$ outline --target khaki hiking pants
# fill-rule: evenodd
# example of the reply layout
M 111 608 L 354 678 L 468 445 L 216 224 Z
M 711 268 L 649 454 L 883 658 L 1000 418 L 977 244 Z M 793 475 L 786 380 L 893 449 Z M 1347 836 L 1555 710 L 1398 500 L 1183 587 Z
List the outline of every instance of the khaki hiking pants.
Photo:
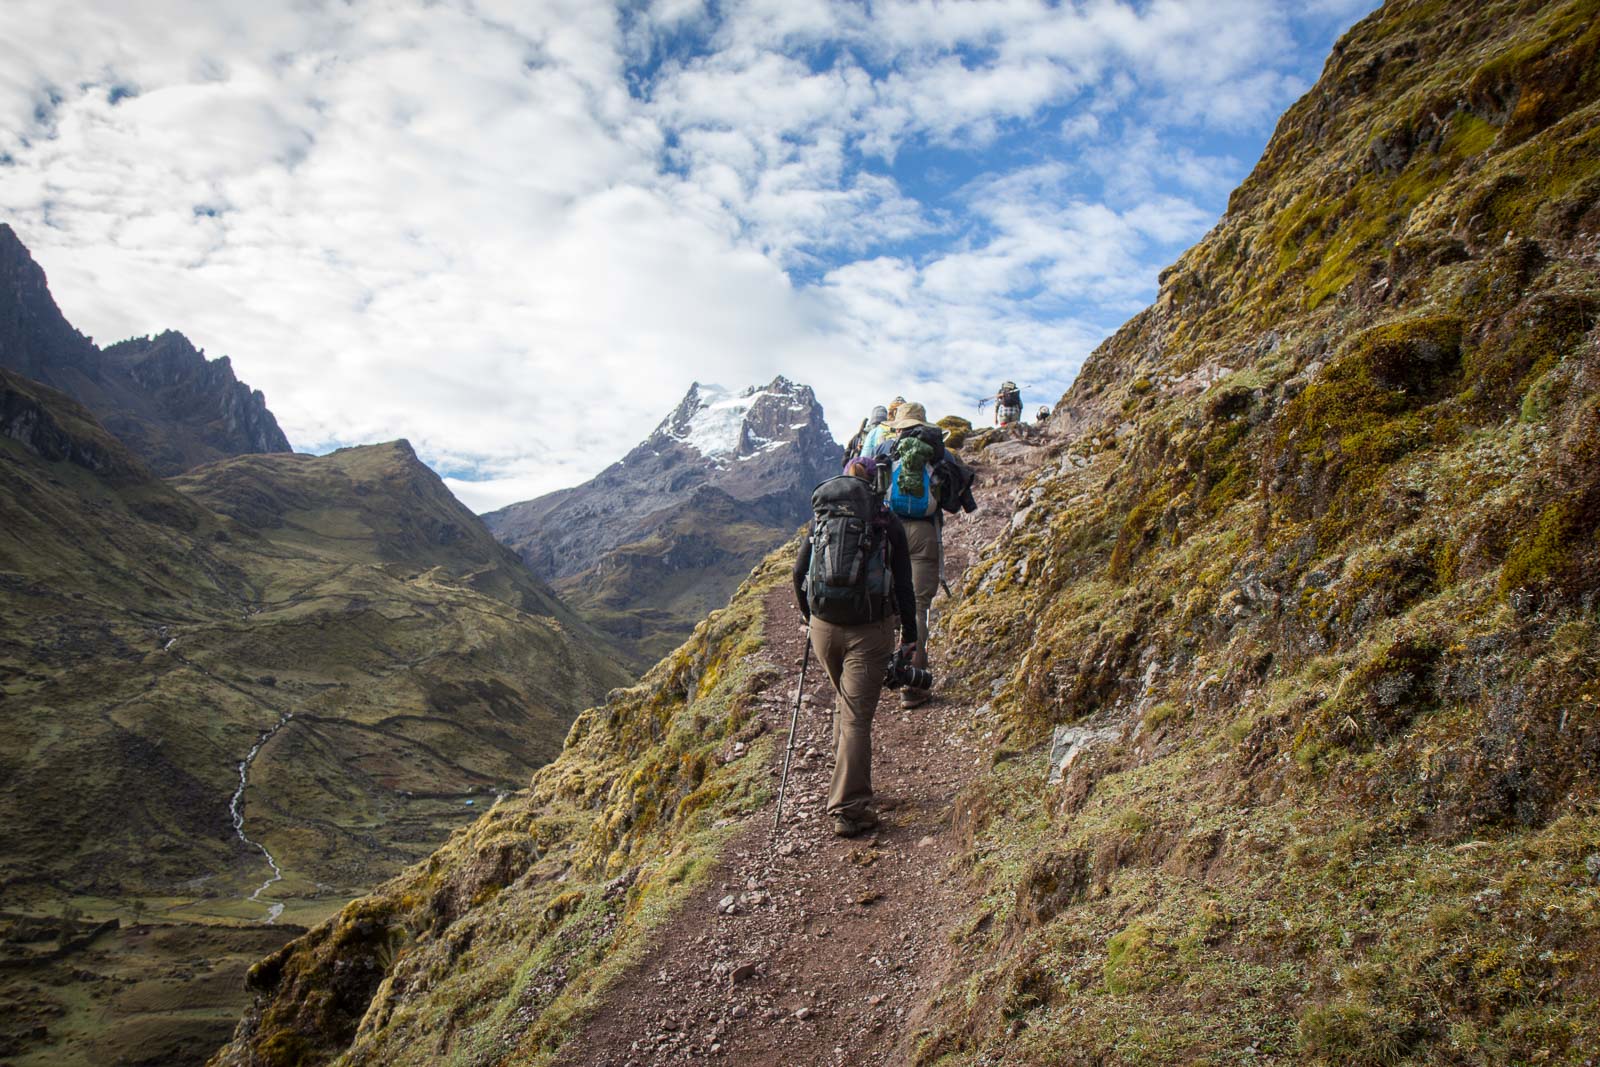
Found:
M 928 661 L 929 614 L 932 602 L 937 594 L 942 566 L 942 524 L 936 519 L 903 519 L 902 523 L 907 537 L 916 603 L 919 646 L 915 666 L 926 668 Z M 925 695 L 925 691 L 908 691 L 908 695 Z
M 871 726 L 882 688 L 886 664 L 896 648 L 897 620 L 892 616 L 880 622 L 854 626 L 837 626 L 813 616 L 811 623 L 811 645 L 837 693 L 833 723 L 834 764 L 827 813 L 858 817 L 868 808 L 873 796 L 871 781 Z

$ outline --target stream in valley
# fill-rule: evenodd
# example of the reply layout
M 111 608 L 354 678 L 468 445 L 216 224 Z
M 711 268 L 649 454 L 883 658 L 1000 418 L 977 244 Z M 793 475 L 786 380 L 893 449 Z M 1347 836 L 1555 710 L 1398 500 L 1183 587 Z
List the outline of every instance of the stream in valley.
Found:
M 247 898 L 252 901 L 269 904 L 264 923 L 270 925 L 279 918 L 285 907 L 284 903 L 262 898 L 262 894 L 274 884 L 282 880 L 283 872 L 265 845 L 252 839 L 245 834 L 243 805 L 251 765 L 266 743 L 294 718 L 292 713 L 284 713 L 278 722 L 262 734 L 243 760 L 239 764 L 239 784 L 232 798 L 230 809 L 236 834 L 247 845 L 259 850 L 265 858 L 272 871 L 272 875 Z

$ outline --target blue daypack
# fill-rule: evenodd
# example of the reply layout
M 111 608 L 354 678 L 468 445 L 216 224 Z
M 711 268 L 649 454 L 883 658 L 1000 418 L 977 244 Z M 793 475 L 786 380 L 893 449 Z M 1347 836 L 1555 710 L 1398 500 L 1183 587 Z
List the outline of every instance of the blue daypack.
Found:
M 924 463 L 921 475 L 921 493 L 914 495 L 904 492 L 901 485 L 901 476 L 904 460 L 896 460 L 893 466 L 887 503 L 891 511 L 904 518 L 925 519 L 935 516 L 940 511 L 931 476 L 932 463 Z

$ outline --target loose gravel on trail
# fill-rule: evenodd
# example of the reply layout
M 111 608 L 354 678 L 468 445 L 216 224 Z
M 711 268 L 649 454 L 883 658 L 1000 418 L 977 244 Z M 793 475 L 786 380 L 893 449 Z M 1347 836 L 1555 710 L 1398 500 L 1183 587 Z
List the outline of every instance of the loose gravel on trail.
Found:
M 920 708 L 902 711 L 897 695 L 886 691 L 874 722 L 873 782 L 885 823 L 878 831 L 853 839 L 836 838 L 824 810 L 830 770 L 832 689 L 815 663 L 807 677 L 781 831 L 772 843 L 772 804 L 752 814 L 695 897 L 667 923 L 636 968 L 608 992 L 601 1007 L 557 1058 L 562 1067 L 617 1067 L 703 1063 L 756 1066 L 902 1063 L 917 1032 L 918 1011 L 949 963 L 947 932 L 962 903 L 960 879 L 951 870 L 955 847 L 949 827 L 952 802 L 989 751 L 971 707 L 940 698 Z M 1030 469 L 1037 450 L 1014 441 L 985 451 L 993 460 L 979 465 L 979 513 L 952 519 L 945 528 L 946 574 L 953 589 L 964 567 L 1009 523 L 1017 480 Z M 803 650 L 803 626 L 786 587 L 768 596 L 766 654 L 785 676 L 763 695 L 762 716 L 778 740 L 771 774 L 778 777 Z M 940 670 L 936 622 L 931 667 Z

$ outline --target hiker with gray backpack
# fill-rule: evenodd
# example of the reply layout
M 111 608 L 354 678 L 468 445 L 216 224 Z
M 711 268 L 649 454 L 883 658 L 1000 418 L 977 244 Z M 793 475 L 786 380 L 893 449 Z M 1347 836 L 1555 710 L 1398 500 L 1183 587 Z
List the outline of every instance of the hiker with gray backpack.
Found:
M 1020 389 L 1015 382 L 1009 380 L 1002 383 L 994 399 L 994 421 L 997 426 L 1004 427 L 1021 422 L 1023 403 Z
M 813 650 L 836 691 L 834 722 L 834 763 L 827 808 L 836 834 L 850 838 L 880 825 L 871 784 L 871 725 L 883 687 L 916 684 L 932 688 L 931 676 L 910 666 L 918 651 L 918 620 L 909 546 L 902 523 L 885 505 L 886 469 L 868 457 L 849 461 L 844 474 L 821 483 L 812 493 L 813 522 L 793 569 L 793 583 L 800 610 L 807 621 L 807 659 Z M 897 650 L 895 629 L 897 620 L 901 633 Z
M 845 448 L 845 457 L 846 461 L 872 452 L 879 430 L 890 418 L 887 406 L 880 405 L 873 408 L 869 418 L 863 421 L 860 427 L 847 444 Z

